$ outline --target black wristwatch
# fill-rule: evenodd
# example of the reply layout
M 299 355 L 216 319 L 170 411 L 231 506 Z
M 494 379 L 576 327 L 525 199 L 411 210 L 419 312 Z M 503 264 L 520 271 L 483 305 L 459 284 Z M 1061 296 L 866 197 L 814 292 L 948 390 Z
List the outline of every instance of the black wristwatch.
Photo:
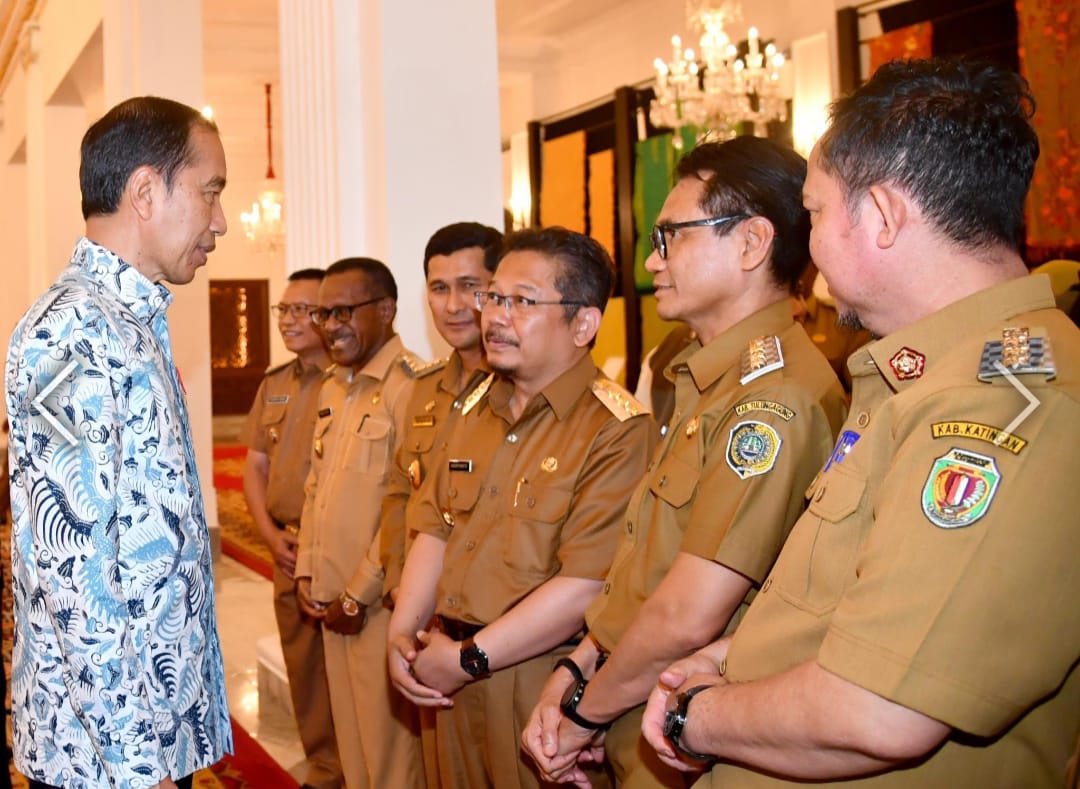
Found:
M 606 729 L 610 726 L 610 722 L 604 723 L 598 723 L 583 717 L 577 712 L 577 708 L 585 692 L 588 682 L 582 675 L 579 668 L 569 658 L 564 661 L 560 661 L 558 665 L 566 666 L 575 676 L 575 682 L 566 689 L 560 703 L 560 710 L 564 716 L 580 727 L 591 730 L 601 730 Z
M 481 678 L 490 675 L 488 655 L 475 643 L 473 636 L 469 636 L 462 641 L 460 656 L 460 667 L 473 678 Z
M 680 741 L 687 721 L 688 708 L 691 700 L 699 693 L 715 686 L 711 685 L 698 685 L 676 696 L 676 704 L 674 708 L 667 711 L 665 716 L 663 731 L 666 738 L 676 749 L 688 757 L 697 761 L 708 762 L 714 761 L 714 757 L 697 753 L 686 748 Z

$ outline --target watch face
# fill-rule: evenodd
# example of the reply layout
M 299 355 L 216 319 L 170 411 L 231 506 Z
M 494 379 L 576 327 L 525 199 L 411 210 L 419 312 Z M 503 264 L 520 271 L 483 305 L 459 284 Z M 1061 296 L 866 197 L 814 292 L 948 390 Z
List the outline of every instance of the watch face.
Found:
M 663 730 L 664 736 L 670 741 L 677 740 L 682 731 L 682 722 L 679 714 L 676 709 L 671 709 L 666 712 L 664 721 Z
M 478 647 L 474 645 L 462 651 L 461 656 L 461 665 L 464 671 L 474 677 L 480 677 L 488 674 L 488 660 L 486 654 Z
M 348 616 L 353 617 L 359 614 L 359 606 L 358 602 L 350 598 L 347 597 L 342 599 L 342 603 L 341 604 L 343 612 Z

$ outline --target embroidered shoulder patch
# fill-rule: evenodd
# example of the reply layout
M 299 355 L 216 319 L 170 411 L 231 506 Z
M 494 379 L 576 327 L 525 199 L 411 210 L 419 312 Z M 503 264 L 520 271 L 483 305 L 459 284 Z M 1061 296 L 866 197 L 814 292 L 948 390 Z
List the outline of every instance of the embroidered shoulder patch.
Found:
M 734 412 L 740 417 L 751 411 L 763 411 L 770 412 L 775 414 L 785 421 L 790 421 L 795 416 L 795 412 L 791 409 L 778 402 L 767 400 L 753 400 L 737 404 L 734 408 Z
M 740 478 L 745 479 L 769 472 L 774 466 L 782 444 L 782 439 L 772 426 L 758 421 L 747 421 L 740 423 L 731 429 L 726 454 L 726 459 L 729 466 Z
M 649 413 L 648 409 L 621 386 L 608 378 L 598 377 L 592 382 L 591 389 L 594 395 L 621 421 L 625 421 L 630 418 L 645 413 Z
M 1001 475 L 994 458 L 963 450 L 955 448 L 935 460 L 922 491 L 922 508 L 925 515 L 934 525 L 948 529 L 966 527 L 978 521 L 988 511 L 1001 479 Z

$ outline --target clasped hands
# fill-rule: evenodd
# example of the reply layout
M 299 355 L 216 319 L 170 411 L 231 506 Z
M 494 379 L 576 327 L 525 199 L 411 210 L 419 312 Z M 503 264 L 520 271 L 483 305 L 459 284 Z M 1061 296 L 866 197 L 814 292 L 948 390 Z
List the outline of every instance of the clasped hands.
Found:
M 450 696 L 470 681 L 472 677 L 461 667 L 461 643 L 453 640 L 440 631 L 429 629 L 417 632 L 415 640 L 403 634 L 393 635 L 389 639 L 387 653 L 389 674 L 392 682 L 399 692 L 418 706 L 445 707 L 454 706 Z
M 353 615 L 347 614 L 343 607 L 345 594 L 330 602 L 315 601 L 311 593 L 311 579 L 307 577 L 298 578 L 296 588 L 298 604 L 302 612 L 313 619 L 319 620 L 326 629 L 342 635 L 355 635 L 361 632 L 366 621 L 366 609 L 362 604 L 357 614 Z

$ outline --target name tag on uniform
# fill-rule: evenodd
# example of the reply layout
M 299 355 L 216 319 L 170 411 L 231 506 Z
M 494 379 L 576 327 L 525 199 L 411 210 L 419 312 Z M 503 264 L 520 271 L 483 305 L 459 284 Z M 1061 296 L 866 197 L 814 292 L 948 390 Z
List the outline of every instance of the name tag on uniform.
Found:
M 318 417 L 323 418 L 328 417 L 332 415 L 332 408 L 326 407 L 318 411 Z
M 449 470 L 452 472 L 460 472 L 471 473 L 473 469 L 473 464 L 471 459 L 451 459 L 449 462 Z
M 290 395 L 278 395 L 276 396 L 272 396 L 267 399 L 267 404 L 287 404 L 290 399 Z
M 412 420 L 412 427 L 421 427 L 425 428 L 434 426 L 435 422 L 434 416 L 427 414 L 426 415 L 414 416 Z

